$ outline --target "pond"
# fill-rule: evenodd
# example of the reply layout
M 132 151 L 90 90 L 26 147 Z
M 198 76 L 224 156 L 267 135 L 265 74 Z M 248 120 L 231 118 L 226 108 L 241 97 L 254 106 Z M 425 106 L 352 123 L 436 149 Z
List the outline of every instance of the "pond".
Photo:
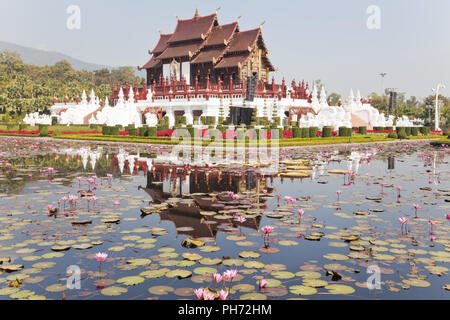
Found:
M 273 172 L 265 164 L 233 162 L 227 165 L 187 164 L 170 160 L 169 147 L 125 144 L 100 144 L 85 142 L 29 139 L 0 137 L 0 299 L 197 299 L 193 291 L 203 287 L 213 294 L 223 288 L 229 291 L 230 299 L 449 299 L 450 225 L 449 148 L 433 148 L 426 142 L 405 142 L 399 143 L 282 149 L 279 168 Z M 223 274 L 228 270 L 237 270 L 237 274 L 228 273 L 232 280 L 214 284 L 213 273 Z

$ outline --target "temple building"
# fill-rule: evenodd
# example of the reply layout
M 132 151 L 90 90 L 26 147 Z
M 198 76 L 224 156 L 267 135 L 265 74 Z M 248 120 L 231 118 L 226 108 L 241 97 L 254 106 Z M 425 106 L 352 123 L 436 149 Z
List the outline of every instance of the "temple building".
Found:
M 187 85 L 206 82 L 208 79 L 213 82 L 234 80 L 238 82 L 256 74 L 259 80 L 268 81 L 270 72 L 276 71 L 268 57 L 269 52 L 264 42 L 261 30 L 261 26 L 255 29 L 246 31 L 240 31 L 238 21 L 223 25 L 219 24 L 217 12 L 211 15 L 200 17 L 197 10 L 194 18 L 186 20 L 179 20 L 173 34 L 161 34 L 158 42 L 154 49 L 148 52 L 152 56 L 146 64 L 139 68 L 141 70 L 145 69 L 147 73 L 147 84 L 152 85 L 167 80 L 171 82 L 175 80 L 179 82 L 185 81 Z
M 352 90 L 346 99 L 333 106 L 328 99 L 324 86 L 318 87 L 304 81 L 293 80 L 289 82 L 280 77 L 280 82 L 276 83 L 273 73 L 275 69 L 268 56 L 269 52 L 262 35 L 262 24 L 257 28 L 250 30 L 241 30 L 239 26 L 239 18 L 233 22 L 221 25 L 216 13 L 201 17 L 197 10 L 193 18 L 185 20 L 178 19 L 174 32 L 170 34 L 161 34 L 158 42 L 150 53 L 149 61 L 137 69 L 146 70 L 146 84 L 141 87 L 136 84 L 113 84 L 111 98 L 102 100 L 92 91 L 89 96 L 83 91 L 81 98 L 71 103 L 67 97 L 62 104 L 56 98 L 51 109 L 51 116 L 34 113 L 26 116 L 23 122 L 31 125 L 52 123 L 52 118 L 56 118 L 58 124 L 68 125 L 77 124 L 95 124 L 111 126 L 119 125 L 124 127 L 132 124 L 137 128 L 144 126 L 157 127 L 164 117 L 171 129 L 178 124 L 199 129 L 222 123 L 233 129 L 240 125 L 251 125 L 253 120 L 261 120 L 256 126 L 263 127 L 262 123 L 268 122 L 281 128 L 289 126 L 297 126 L 302 128 L 331 126 L 337 130 L 341 127 L 365 126 L 369 129 L 376 127 L 389 127 L 394 125 L 394 116 L 387 117 L 372 106 L 372 99 Z M 396 120 L 396 126 L 413 126 L 413 123 L 406 117 Z

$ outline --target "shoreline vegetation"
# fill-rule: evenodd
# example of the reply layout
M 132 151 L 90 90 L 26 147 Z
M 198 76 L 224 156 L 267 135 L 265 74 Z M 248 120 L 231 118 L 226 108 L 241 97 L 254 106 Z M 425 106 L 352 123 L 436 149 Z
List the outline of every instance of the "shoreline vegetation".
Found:
M 220 142 L 211 141 L 210 139 L 190 139 L 190 141 L 183 141 L 183 138 L 155 137 L 125 136 L 107 136 L 100 134 L 85 134 L 81 135 L 77 134 L 71 135 L 53 135 L 46 137 L 41 137 L 36 134 L 28 135 L 5 133 L 0 133 L 0 136 L 4 136 L 43 139 L 72 140 L 97 142 L 134 143 L 142 144 L 174 146 L 175 145 L 194 145 L 214 147 L 221 146 L 225 147 L 229 144 L 233 145 L 229 140 L 223 140 Z M 321 146 L 344 144 L 349 144 L 395 142 L 399 142 L 421 140 L 429 140 L 438 143 L 450 143 L 450 138 L 441 135 L 434 134 L 425 136 L 411 136 L 401 140 L 387 137 L 386 135 L 359 135 L 348 137 L 334 137 L 326 138 L 322 137 L 308 138 L 302 138 L 280 139 L 277 143 L 279 147 Z M 234 140 L 235 147 L 243 147 L 272 146 L 272 140 Z

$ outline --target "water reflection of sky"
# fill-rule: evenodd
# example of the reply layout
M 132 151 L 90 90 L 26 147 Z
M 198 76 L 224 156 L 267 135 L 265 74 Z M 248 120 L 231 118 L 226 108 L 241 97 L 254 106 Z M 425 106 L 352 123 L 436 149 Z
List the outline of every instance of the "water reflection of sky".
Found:
M 27 275 L 31 278 L 44 277 L 39 283 L 23 283 L 21 290 L 29 290 L 49 298 L 60 299 L 61 293 L 48 292 L 44 288 L 57 283 L 65 284 L 65 270 L 68 265 L 79 265 L 82 269 L 82 290 L 64 291 L 69 299 L 96 299 L 115 298 L 101 295 L 101 289 L 112 285 L 127 288 L 128 292 L 116 297 L 122 299 L 183 299 L 183 290 L 173 291 L 166 295 L 157 295 L 147 292 L 150 287 L 167 286 L 174 289 L 206 287 L 210 282 L 201 283 L 195 271 L 192 278 L 181 280 L 165 277 L 149 279 L 135 286 L 116 284 L 98 285 L 100 279 L 116 280 L 128 276 L 136 276 L 147 270 L 164 268 L 194 270 L 202 265 L 198 262 L 193 266 L 186 267 L 170 266 L 170 260 L 182 261 L 181 253 L 194 252 L 210 258 L 238 258 L 241 251 L 255 251 L 262 254 L 257 260 L 267 265 L 282 264 L 285 270 L 294 273 L 309 265 L 317 266 L 323 280 L 334 283 L 323 265 L 338 264 L 346 269 L 338 272 L 345 278 L 335 284 L 349 285 L 356 290 L 351 296 L 329 295 L 325 288 L 318 288 L 318 294 L 304 297 L 312 299 L 446 299 L 449 293 L 441 288 L 448 280 L 448 275 L 431 275 L 426 266 L 448 267 L 449 222 L 444 219 L 449 210 L 448 157 L 447 153 L 420 145 L 399 150 L 393 146 L 327 150 L 319 149 L 282 151 L 282 157 L 289 159 L 308 159 L 313 168 L 311 177 L 302 179 L 279 178 L 258 168 L 238 166 L 222 167 L 186 167 L 161 161 L 162 150 L 155 151 L 148 147 L 93 145 L 80 146 L 68 143 L 60 146 L 42 147 L 29 157 L 21 148 L 5 151 L 4 162 L 13 163 L 13 171 L 0 176 L 0 256 L 10 256 L 14 263 L 25 265 L 23 272 L 0 275 L 0 289 L 7 286 L 11 275 Z M 232 191 L 243 197 L 236 203 L 229 201 L 228 206 L 241 205 L 244 211 L 250 208 L 249 218 L 242 226 L 231 218 L 224 220 L 200 213 L 203 209 L 195 205 L 191 194 L 218 194 L 225 191 Z M 335 247 L 334 242 L 345 243 L 338 237 L 345 232 L 360 234 L 363 243 L 373 239 L 387 241 L 382 245 L 367 245 L 381 249 L 380 253 L 393 256 L 396 260 L 358 259 L 332 261 L 323 256 L 332 253 L 348 255 L 350 245 Z M 73 216 L 48 217 L 45 213 L 48 203 L 57 206 L 58 198 L 87 189 L 85 180 L 80 184 L 76 178 L 98 176 L 98 185 L 94 191 L 98 200 L 94 205 L 81 197 Z M 85 250 L 70 249 L 60 258 L 42 258 L 57 241 L 72 241 L 75 245 L 100 241 L 104 243 Z M 367 279 L 366 267 L 375 263 L 386 270 L 382 276 L 382 290 L 371 291 L 361 287 Z M 256 269 L 239 266 L 243 278 L 235 284 L 248 284 L 256 286 L 257 277 L 275 278 L 267 269 Z M 264 245 L 259 229 L 266 225 L 275 226 L 271 247 L 279 249 L 277 253 L 267 254 L 259 250 Z M 184 248 L 181 243 L 188 237 L 201 239 L 209 246 L 219 246 L 220 251 L 210 252 Z M 269 300 L 299 297 L 289 292 L 289 286 L 302 284 L 302 277 L 281 280 L 286 292 L 268 293 Z M 101 265 L 107 276 L 97 277 L 98 263 L 92 256 L 97 252 L 108 252 L 110 260 Z M 402 279 L 422 278 L 432 285 L 428 287 L 402 288 Z M 153 206 L 153 201 L 171 206 L 158 213 L 141 216 L 141 209 Z M 153 262 L 148 266 L 132 268 L 125 262 L 134 258 L 150 258 Z M 409 235 L 402 235 L 398 218 L 405 216 L 411 218 Z M 297 201 L 294 207 L 286 207 L 283 196 L 310 197 L 309 201 Z M 329 174 L 332 169 L 353 170 L 356 175 L 351 181 L 349 175 Z M 319 241 L 308 241 L 302 237 L 318 231 L 326 235 Z M 47 269 L 32 268 L 34 263 L 56 261 L 55 266 Z M 429 218 L 438 222 L 433 231 L 437 241 L 430 241 Z M 294 212 L 279 219 L 268 217 L 277 210 Z M 74 220 L 92 220 L 90 226 L 72 226 Z M 120 225 L 101 223 L 105 218 L 120 218 Z M 420 203 L 419 220 L 414 220 L 413 203 Z M 302 207 L 306 212 L 299 226 L 296 211 Z M 370 216 L 355 216 L 354 211 L 368 211 Z M 296 241 L 297 245 L 287 246 L 281 245 L 285 240 Z M 163 228 L 167 234 L 154 235 L 155 228 Z M 425 254 L 411 255 L 411 250 L 425 250 Z M 229 268 L 220 264 L 214 267 L 221 272 Z M 55 168 L 55 173 L 39 172 L 50 167 Z M 230 240 L 229 236 L 244 237 L 242 241 Z M 381 196 L 382 200 L 378 202 L 365 198 Z M 171 258 L 165 258 L 164 253 L 176 252 Z M 231 296 L 238 298 L 246 292 L 238 292 Z M 110 182 L 106 177 L 109 172 L 114 176 Z M 259 209 L 267 214 L 254 216 Z M 313 223 L 323 225 L 320 229 L 312 227 Z M 397 186 L 403 186 L 398 198 Z M 336 190 L 342 191 L 338 202 Z M 385 183 L 382 196 L 380 183 Z M 263 194 L 262 190 L 269 190 L 269 196 Z M 151 248 L 152 241 L 146 239 L 158 239 Z M 433 191 L 419 190 L 426 186 Z M 122 251 L 111 251 L 118 246 Z M 373 213 L 371 209 L 384 209 Z M 10 295 L 0 295 L 4 299 Z

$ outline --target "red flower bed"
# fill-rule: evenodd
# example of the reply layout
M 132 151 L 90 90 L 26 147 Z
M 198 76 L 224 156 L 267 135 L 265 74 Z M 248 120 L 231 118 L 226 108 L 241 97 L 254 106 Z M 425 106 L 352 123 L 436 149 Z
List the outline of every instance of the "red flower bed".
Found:
M 27 135 L 34 134 L 38 134 L 40 133 L 39 130 L 33 131 L 27 131 L 23 130 L 19 131 L 8 131 L 0 130 L 0 133 L 11 134 L 20 134 Z
M 293 132 L 288 130 L 284 130 L 286 131 L 283 131 L 283 139 L 292 139 L 293 137 Z
M 88 131 L 84 132 L 61 132 L 62 135 L 70 135 L 87 134 L 102 134 L 102 132 L 96 131 Z
M 171 137 L 173 135 L 174 131 L 169 129 L 166 131 L 158 131 L 157 134 L 158 137 Z
M 367 130 L 367 133 L 387 133 L 387 134 L 391 132 L 391 130 L 376 131 L 374 130 Z M 397 132 L 396 129 L 395 132 Z

